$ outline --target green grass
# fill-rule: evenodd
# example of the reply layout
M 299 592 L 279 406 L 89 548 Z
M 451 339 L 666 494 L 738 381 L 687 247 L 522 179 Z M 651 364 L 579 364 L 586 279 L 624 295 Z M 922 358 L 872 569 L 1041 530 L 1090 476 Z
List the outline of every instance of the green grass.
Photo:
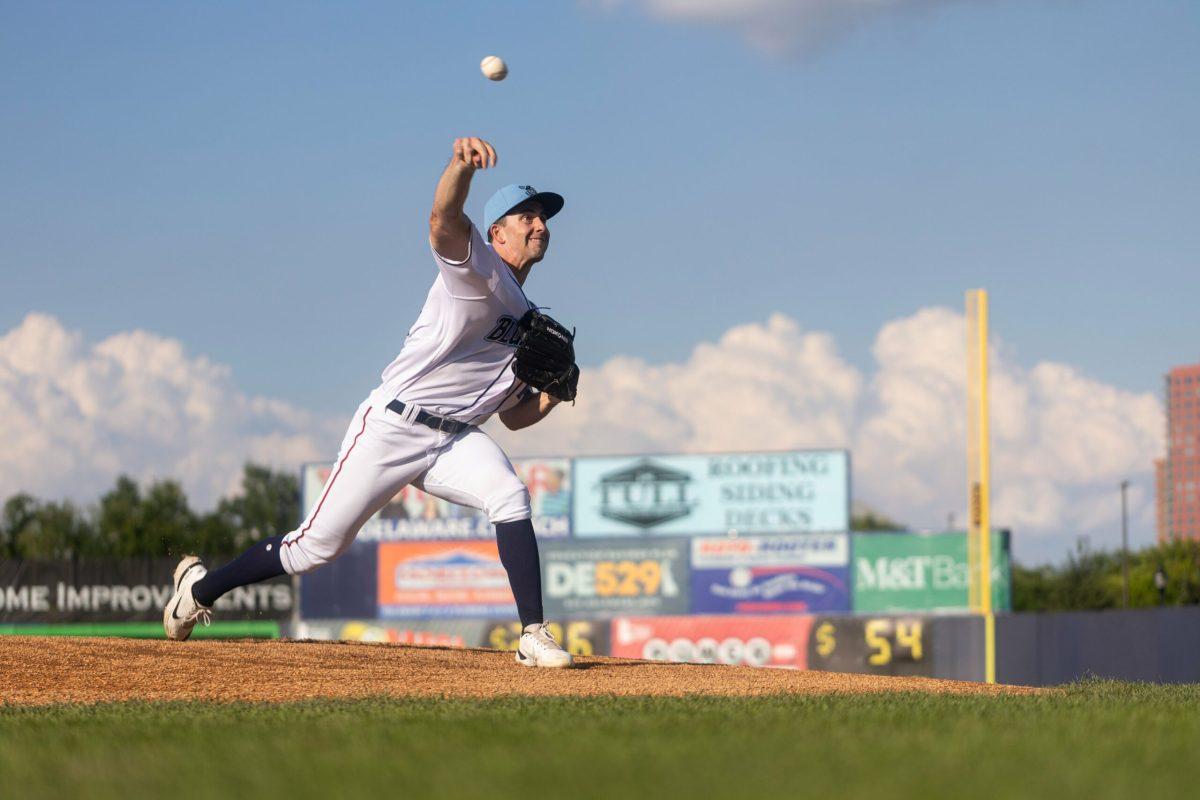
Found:
M 535 699 L 509 698 L 486 702 L 373 700 L 353 702 L 307 702 L 288 705 L 129 704 L 41 709 L 0 708 L 0 797 L 242 797 L 257 798 L 424 797 L 808 797 L 917 798 L 999 797 L 1108 798 L 1194 796 L 1198 782 L 1194 751 L 1200 738 L 1200 686 L 1165 687 L 1096 681 L 1068 687 L 1060 694 L 1032 697 L 939 697 L 920 695 L 738 699 Z

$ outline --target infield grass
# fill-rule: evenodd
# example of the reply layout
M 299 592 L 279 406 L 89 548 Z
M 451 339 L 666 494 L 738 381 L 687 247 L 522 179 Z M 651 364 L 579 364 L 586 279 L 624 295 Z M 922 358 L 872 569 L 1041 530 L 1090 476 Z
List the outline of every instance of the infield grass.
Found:
M 1024 697 L 962 697 L 919 695 L 735 698 L 509 698 L 486 701 L 387 700 L 306 702 L 289 705 L 117 704 L 92 707 L 0 708 L 0 798 L 101 797 L 305 798 L 516 797 L 527 798 L 724 797 L 921 798 L 997 797 L 1108 798 L 1195 796 L 1200 783 L 1195 750 L 1200 739 L 1200 686 L 1167 687 L 1094 681 L 1071 686 L 1053 694 Z

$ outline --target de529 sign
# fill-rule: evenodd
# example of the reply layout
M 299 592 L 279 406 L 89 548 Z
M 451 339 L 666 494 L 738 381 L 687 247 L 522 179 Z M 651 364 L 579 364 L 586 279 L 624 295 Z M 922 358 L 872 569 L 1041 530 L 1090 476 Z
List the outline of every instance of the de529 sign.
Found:
M 626 540 L 581 542 L 543 542 L 541 546 L 544 604 L 548 617 L 587 616 L 605 617 L 620 614 L 672 614 L 687 613 L 689 603 L 688 546 L 685 540 L 660 539 L 644 544 L 634 544 Z

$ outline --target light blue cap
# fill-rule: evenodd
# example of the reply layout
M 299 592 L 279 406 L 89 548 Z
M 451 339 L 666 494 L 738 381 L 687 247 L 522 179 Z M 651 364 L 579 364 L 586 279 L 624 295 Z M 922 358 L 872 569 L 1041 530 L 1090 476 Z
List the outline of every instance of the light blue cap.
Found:
M 498 189 L 487 202 L 484 210 L 485 236 L 490 241 L 490 229 L 492 225 L 522 203 L 534 199 L 541 204 L 547 219 L 557 214 L 562 208 L 565 201 L 561 195 L 551 192 L 539 192 L 533 186 L 511 184 Z

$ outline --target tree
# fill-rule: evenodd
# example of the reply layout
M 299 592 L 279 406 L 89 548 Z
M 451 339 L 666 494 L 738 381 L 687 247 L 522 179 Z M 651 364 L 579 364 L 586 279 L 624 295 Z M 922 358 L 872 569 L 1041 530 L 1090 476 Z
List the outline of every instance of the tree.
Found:
M 1063 566 L 1045 566 L 1031 569 L 1013 565 L 1013 606 L 1015 611 L 1093 610 L 1119 608 L 1123 603 L 1121 560 L 1118 552 L 1093 552 L 1079 546 Z M 1181 541 L 1148 547 L 1130 554 L 1129 565 L 1130 606 L 1135 608 L 1160 605 L 1159 593 L 1154 583 L 1154 574 L 1161 566 L 1168 579 L 1162 602 L 1168 605 L 1200 604 L 1200 542 Z
M 117 556 L 126 556 L 138 554 L 142 526 L 141 513 L 141 493 L 137 484 L 127 476 L 119 476 L 115 487 L 103 496 L 100 501 L 97 523 L 98 535 L 110 553 Z
M 191 511 L 181 486 L 175 481 L 162 481 L 152 484 L 144 495 L 135 482 L 127 476 L 120 476 L 115 487 L 101 498 L 98 519 L 98 535 L 114 556 L 177 556 L 189 551 L 195 537 L 196 515 Z
M 16 536 L 16 549 L 21 558 L 42 559 L 64 559 L 79 555 L 94 555 L 98 544 L 93 523 L 84 512 L 68 501 L 59 503 L 48 502 L 38 506 L 33 516 Z
M 191 550 L 197 554 L 208 556 L 231 556 L 239 550 L 238 542 L 241 538 L 237 529 L 236 521 L 230 513 L 219 508 L 203 515 L 198 519 L 192 540 Z
M 180 556 L 194 550 L 197 522 L 197 518 L 190 508 L 185 493 L 177 481 L 166 480 L 153 483 L 145 496 L 142 506 L 143 540 L 141 552 L 146 555 Z
M 18 543 L 23 531 L 35 521 L 39 502 L 28 493 L 20 493 L 7 499 L 0 514 L 0 556 L 8 558 L 22 558 Z
M 862 504 L 855 503 L 851 511 L 850 527 L 851 531 L 872 532 L 881 531 L 885 532 L 906 531 L 908 527 Z
M 241 549 L 261 539 L 291 531 L 296 526 L 300 502 L 299 482 L 296 476 L 289 473 L 275 472 L 265 466 L 247 463 L 244 469 L 240 495 L 222 500 L 218 507 L 218 513 L 226 515 L 233 523 L 237 531 L 236 549 Z

